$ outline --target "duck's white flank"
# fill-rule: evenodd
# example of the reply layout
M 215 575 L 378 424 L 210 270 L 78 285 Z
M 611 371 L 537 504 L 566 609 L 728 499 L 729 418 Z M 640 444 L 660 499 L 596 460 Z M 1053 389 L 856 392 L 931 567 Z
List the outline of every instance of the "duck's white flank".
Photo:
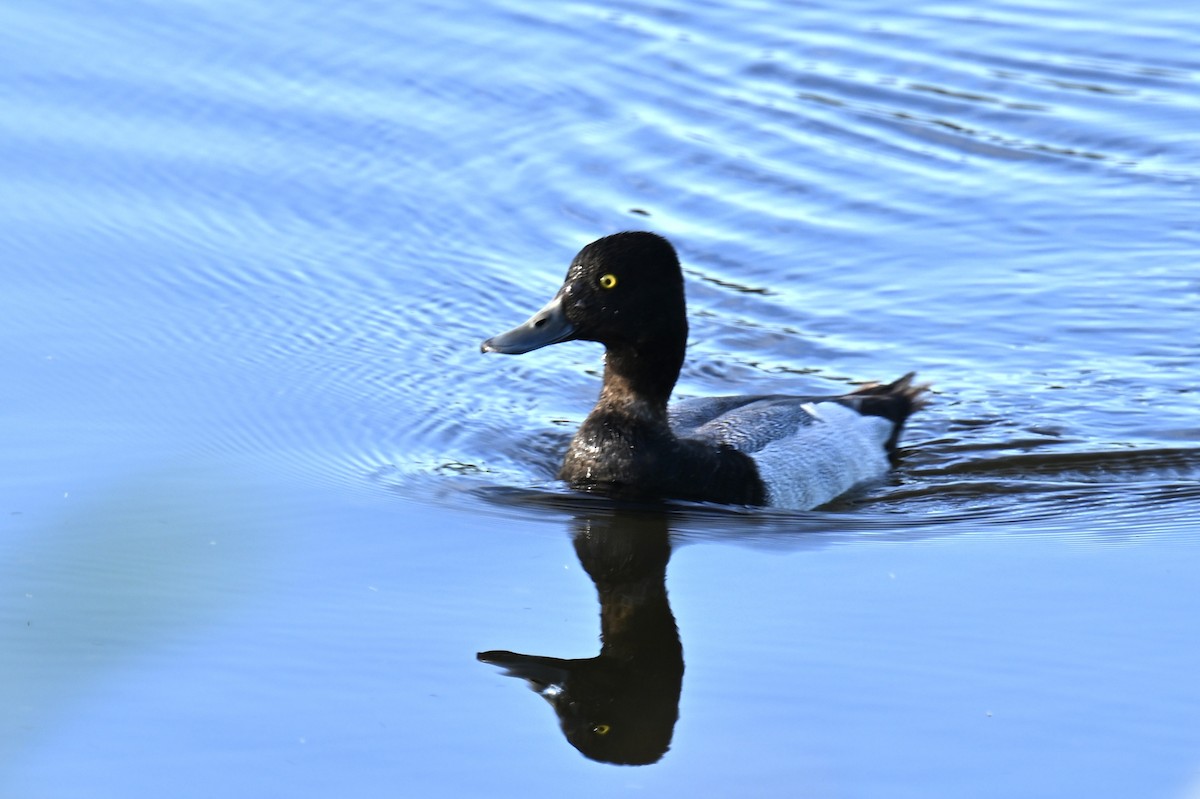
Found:
M 888 472 L 890 465 L 884 445 L 893 430 L 892 421 L 876 416 L 865 416 L 838 403 L 826 402 L 814 406 L 816 423 L 798 428 L 793 436 L 773 442 L 752 455 L 766 488 L 769 506 L 808 509 L 827 503 L 860 483 L 878 479 Z

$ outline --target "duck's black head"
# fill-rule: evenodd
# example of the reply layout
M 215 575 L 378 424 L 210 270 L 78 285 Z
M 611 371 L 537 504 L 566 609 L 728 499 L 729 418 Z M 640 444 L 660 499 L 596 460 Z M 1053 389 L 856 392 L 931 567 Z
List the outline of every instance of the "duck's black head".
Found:
M 601 342 L 612 350 L 634 350 L 650 356 L 651 351 L 678 351 L 680 358 L 686 342 L 687 326 L 682 274 L 675 250 L 667 240 L 649 232 L 625 232 L 604 237 L 584 247 L 573 259 L 563 285 L 552 300 L 522 325 L 483 342 L 481 350 L 518 354 L 556 343 L 577 339 Z
M 577 338 L 601 342 L 610 347 L 656 348 L 686 343 L 687 325 L 682 274 L 675 250 L 667 240 L 652 233 L 628 232 L 605 237 L 586 246 L 573 260 L 562 289 L 566 316 L 577 328 Z
M 519 354 L 563 341 L 586 340 L 604 343 L 607 349 L 606 387 L 665 404 L 679 372 L 683 359 L 688 330 L 682 273 L 676 251 L 666 239 L 648 232 L 625 232 L 604 237 L 584 247 L 572 261 L 563 285 L 552 300 L 522 325 L 482 342 L 481 351 Z

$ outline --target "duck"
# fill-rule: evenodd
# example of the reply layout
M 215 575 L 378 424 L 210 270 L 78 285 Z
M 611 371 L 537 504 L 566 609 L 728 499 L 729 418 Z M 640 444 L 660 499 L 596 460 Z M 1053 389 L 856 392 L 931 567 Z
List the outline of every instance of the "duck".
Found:
M 563 284 L 551 300 L 522 324 L 482 342 L 480 351 L 515 355 L 574 340 L 597 342 L 605 347 L 603 380 L 597 402 L 571 440 L 556 476 L 574 489 L 633 500 L 670 500 L 808 510 L 824 505 L 859 486 L 883 478 L 890 470 L 907 417 L 926 404 L 928 386 L 916 384 L 912 371 L 889 384 L 869 383 L 850 393 L 830 396 L 750 395 L 691 398 L 669 402 L 684 363 L 688 329 L 683 271 L 674 246 L 662 236 L 642 230 L 607 235 L 583 247 L 570 264 Z

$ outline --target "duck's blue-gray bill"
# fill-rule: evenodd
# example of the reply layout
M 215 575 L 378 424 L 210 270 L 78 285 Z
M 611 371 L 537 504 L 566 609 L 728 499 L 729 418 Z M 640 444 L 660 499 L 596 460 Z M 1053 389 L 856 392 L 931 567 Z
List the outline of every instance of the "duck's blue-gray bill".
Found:
M 481 352 L 496 352 L 508 354 L 522 354 L 546 346 L 574 338 L 575 327 L 565 316 L 561 293 L 524 323 L 506 332 L 485 340 L 481 345 Z

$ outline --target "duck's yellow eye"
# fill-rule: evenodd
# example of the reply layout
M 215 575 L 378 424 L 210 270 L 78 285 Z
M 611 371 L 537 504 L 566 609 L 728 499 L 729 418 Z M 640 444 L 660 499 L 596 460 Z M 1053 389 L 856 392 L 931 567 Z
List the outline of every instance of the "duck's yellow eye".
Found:
M 614 288 L 617 284 L 617 277 L 611 273 L 606 273 L 599 278 L 599 286 L 605 290 Z
M 605 724 L 598 724 L 593 727 L 593 732 L 601 736 L 608 734 L 611 729 L 609 725 Z

